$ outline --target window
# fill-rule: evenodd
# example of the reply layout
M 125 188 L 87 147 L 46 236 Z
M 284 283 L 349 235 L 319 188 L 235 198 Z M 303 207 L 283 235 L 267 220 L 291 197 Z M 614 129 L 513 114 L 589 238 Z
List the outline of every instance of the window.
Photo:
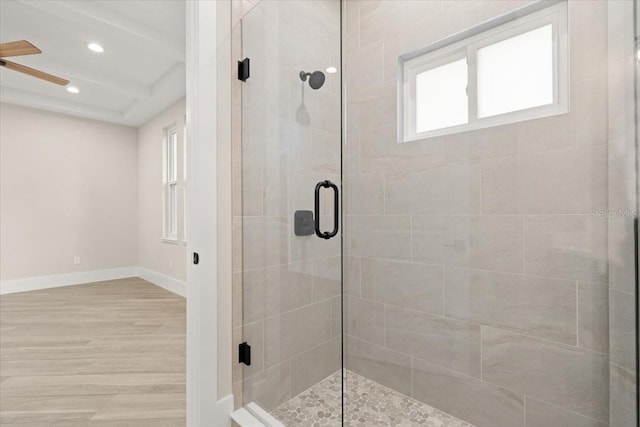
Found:
M 403 142 L 555 115 L 568 112 L 568 68 L 567 5 L 565 0 L 543 9 L 543 4 L 537 3 L 437 43 L 427 48 L 400 57 L 399 101 L 401 123 L 398 142 Z
M 177 242 L 178 234 L 178 198 L 177 194 L 178 164 L 178 139 L 176 127 L 165 128 L 163 161 L 164 167 L 163 178 L 164 176 L 164 194 L 163 198 L 164 204 L 164 220 L 163 239 Z
M 187 244 L 186 243 L 187 239 L 187 158 L 187 141 L 188 141 L 187 137 L 186 114 L 185 117 L 185 124 L 183 128 L 183 243 Z

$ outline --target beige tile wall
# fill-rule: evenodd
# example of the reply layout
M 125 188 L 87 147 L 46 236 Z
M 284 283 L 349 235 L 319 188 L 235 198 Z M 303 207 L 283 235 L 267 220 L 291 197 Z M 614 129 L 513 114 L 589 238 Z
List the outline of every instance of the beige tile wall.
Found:
M 418 0 L 413 1 L 345 0 L 343 44 L 346 69 L 346 138 L 343 145 L 345 221 L 346 361 L 349 369 L 481 426 L 625 426 L 633 424 L 632 310 L 633 278 L 629 268 L 630 221 L 591 218 L 590 210 L 619 209 L 636 203 L 629 176 L 635 156 L 628 116 L 629 59 L 633 57 L 619 28 L 627 30 L 631 2 L 571 1 L 571 114 L 396 145 L 396 57 L 528 3 L 520 0 L 490 1 Z M 234 85 L 234 217 L 234 341 L 250 340 L 254 346 L 254 365 L 243 370 L 234 364 L 234 392 L 240 396 L 244 379 L 245 401 L 256 400 L 269 410 L 339 367 L 340 321 L 338 248 L 291 235 L 292 210 L 311 207 L 307 187 L 322 178 L 338 179 L 339 167 L 338 107 L 332 106 L 340 86 L 329 80 L 321 91 L 306 90 L 303 109 L 299 81 L 289 75 L 301 68 L 320 69 L 323 53 L 336 52 L 337 35 L 327 37 L 327 29 L 335 28 L 329 2 L 238 2 L 238 16 L 248 16 L 244 42 L 256 66 L 251 89 L 240 92 L 244 84 Z M 236 38 L 242 28 L 235 18 Z
M 401 144 L 396 143 L 396 89 L 397 57 L 528 3 L 524 1 L 411 1 L 345 1 L 346 126 L 345 157 L 345 287 L 347 294 L 347 368 L 479 426 L 609 426 L 609 277 L 609 222 L 591 216 L 591 210 L 605 211 L 610 205 L 610 84 L 608 6 L 604 1 L 569 1 L 571 106 L 570 114 Z M 613 372 L 612 395 L 628 388 L 632 358 L 632 299 L 613 293 L 614 306 L 611 357 L 619 361 Z M 617 276 L 628 280 L 627 258 L 617 270 Z
M 634 109 L 638 100 L 634 98 L 634 77 L 637 82 L 636 47 L 633 38 L 633 4 L 629 2 L 612 2 L 609 6 L 609 44 L 609 84 L 608 99 L 609 121 L 609 184 L 608 205 L 611 212 L 637 207 L 637 201 L 640 196 L 635 181 L 638 172 L 636 168 L 638 157 L 636 135 L 637 124 Z M 610 365 L 610 426 L 615 427 L 637 425 L 636 410 L 636 365 L 637 349 L 635 345 L 635 312 L 634 301 L 637 297 L 634 285 L 633 254 L 633 223 L 627 215 L 609 217 L 609 331 Z

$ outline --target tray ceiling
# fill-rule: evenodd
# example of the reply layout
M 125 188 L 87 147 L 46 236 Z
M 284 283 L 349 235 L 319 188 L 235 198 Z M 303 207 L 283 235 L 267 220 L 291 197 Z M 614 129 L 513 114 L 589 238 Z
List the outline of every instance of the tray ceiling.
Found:
M 81 91 L 74 95 L 61 87 L 4 68 L 0 68 L 0 101 L 35 108 L 137 127 L 185 96 L 185 6 L 183 0 L 95 0 L 91 1 L 55 0 L 1 0 L 0 5 L 0 42 L 26 39 L 42 50 L 42 54 L 10 58 L 15 62 L 66 78 Z M 88 50 L 87 43 L 96 42 L 106 48 L 102 54 Z

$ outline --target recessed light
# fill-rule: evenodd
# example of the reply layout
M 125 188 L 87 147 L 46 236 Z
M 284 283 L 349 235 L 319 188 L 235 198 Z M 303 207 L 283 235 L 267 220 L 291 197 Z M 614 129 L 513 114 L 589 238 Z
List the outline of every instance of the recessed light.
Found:
M 337 72 L 337 68 L 335 67 L 328 67 L 326 70 L 327 73 L 332 74 Z
M 88 43 L 87 46 L 91 51 L 99 53 L 103 53 L 105 49 L 99 44 L 95 43 Z
M 77 87 L 73 86 L 70 86 L 65 89 L 68 91 L 68 92 L 76 94 L 79 93 L 79 89 Z

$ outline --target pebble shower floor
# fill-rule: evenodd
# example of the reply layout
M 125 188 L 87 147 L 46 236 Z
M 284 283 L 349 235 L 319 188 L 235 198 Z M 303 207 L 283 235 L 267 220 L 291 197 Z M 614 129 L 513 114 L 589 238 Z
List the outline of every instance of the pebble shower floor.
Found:
M 352 427 L 392 426 L 405 427 L 417 426 L 434 427 L 476 427 L 450 415 L 349 371 L 347 375 L 347 383 L 345 397 L 345 426 Z M 272 414 L 288 427 L 305 427 L 340 426 L 341 383 L 339 371 L 335 373 L 277 408 Z

